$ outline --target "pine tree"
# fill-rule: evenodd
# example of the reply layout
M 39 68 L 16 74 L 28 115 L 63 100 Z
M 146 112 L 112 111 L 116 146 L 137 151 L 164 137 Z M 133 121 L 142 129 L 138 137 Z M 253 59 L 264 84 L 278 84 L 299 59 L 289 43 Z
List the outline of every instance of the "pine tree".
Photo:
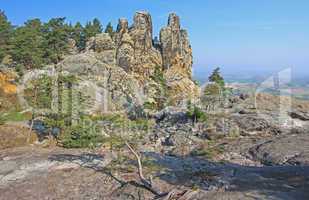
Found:
M 223 88 L 225 85 L 224 79 L 223 78 L 220 74 L 220 69 L 218 66 L 213 72 L 209 78 L 210 83 L 211 82 L 214 82 L 221 86 Z
M 114 33 L 113 27 L 111 23 L 112 22 L 109 22 L 105 29 L 105 33 L 109 33 L 110 36 L 113 37 Z
M 13 36 L 11 39 L 12 48 L 10 52 L 14 61 L 19 64 L 28 69 L 39 68 L 43 66 L 44 62 L 44 44 L 43 46 L 44 40 L 43 33 L 42 31 L 43 27 L 41 21 L 38 19 L 33 19 L 26 22 L 24 26 L 19 27 L 14 30 Z
M 85 48 L 86 40 L 84 32 L 84 28 L 81 24 L 80 22 L 77 22 L 73 28 L 72 37 L 76 42 L 76 44 L 79 50 L 83 50 Z
M 5 15 L 4 11 L 0 10 L 0 64 L 4 57 L 8 55 L 8 52 L 10 48 L 10 46 L 9 42 L 13 28 L 11 24 L 8 20 L 6 15 Z
M 47 51 L 46 53 L 46 57 L 50 62 L 55 64 L 59 62 L 64 56 L 64 55 L 68 53 L 68 40 L 70 37 L 70 27 L 65 22 L 65 18 L 54 18 L 50 20 L 49 21 L 49 22 L 45 24 L 45 47 Z
M 100 21 L 96 18 L 91 22 L 87 22 L 85 27 L 84 29 L 85 39 L 87 40 L 92 37 L 96 35 L 97 34 L 102 33 L 102 25 Z

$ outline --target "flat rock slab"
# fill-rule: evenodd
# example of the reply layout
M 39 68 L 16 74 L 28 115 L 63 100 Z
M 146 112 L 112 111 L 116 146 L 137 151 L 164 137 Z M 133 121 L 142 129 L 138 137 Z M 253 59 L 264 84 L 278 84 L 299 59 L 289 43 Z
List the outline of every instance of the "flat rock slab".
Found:
M 124 180 L 129 181 L 124 177 L 131 177 L 130 180 L 138 180 L 134 172 L 131 174 L 121 174 L 120 171 L 115 174 L 108 173 L 104 168 L 114 158 L 107 155 L 102 156 L 85 150 L 70 150 L 58 148 L 52 149 L 45 149 L 30 147 L 19 148 L 0 151 L 0 200 L 15 199 L 108 199 L 153 199 L 154 196 L 148 191 L 133 184 L 123 184 Z M 257 167 L 247 166 L 230 163 L 218 163 L 209 161 L 204 158 L 192 157 L 180 157 L 168 156 L 154 152 L 144 152 L 143 155 L 150 157 L 165 169 L 152 180 L 163 191 L 169 191 L 173 189 L 184 191 L 194 187 L 199 189 L 191 199 L 279 199 L 309 199 L 309 167 L 303 166 L 283 166 Z
M 309 165 L 309 133 L 303 133 L 301 134 L 296 134 L 280 136 L 278 137 L 260 144 L 253 147 L 249 150 L 250 154 L 252 155 L 254 159 L 258 160 L 264 164 L 269 165 L 301 165 L 306 166 L 304 165 Z

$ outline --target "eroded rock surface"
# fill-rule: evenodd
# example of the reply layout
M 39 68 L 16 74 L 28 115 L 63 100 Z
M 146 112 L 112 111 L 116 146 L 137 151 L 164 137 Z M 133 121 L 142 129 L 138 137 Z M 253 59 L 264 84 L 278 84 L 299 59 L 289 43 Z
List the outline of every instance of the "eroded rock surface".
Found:
M 300 134 L 293 134 L 281 136 L 278 137 L 260 144 L 250 149 L 250 152 L 253 156 L 256 159 L 267 165 L 309 165 L 309 138 L 307 132 Z

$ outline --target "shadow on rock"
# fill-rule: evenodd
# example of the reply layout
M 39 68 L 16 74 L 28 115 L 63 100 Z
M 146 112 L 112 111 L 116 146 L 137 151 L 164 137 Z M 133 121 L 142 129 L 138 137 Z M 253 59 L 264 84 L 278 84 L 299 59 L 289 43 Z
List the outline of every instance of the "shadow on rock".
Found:
M 162 155 L 152 152 L 147 152 L 143 154 L 150 157 L 161 166 L 166 169 L 164 173 L 157 175 L 163 180 L 173 185 L 197 188 L 197 187 L 204 191 L 217 191 L 223 193 L 234 193 L 251 194 L 259 199 L 272 196 L 275 199 L 309 199 L 309 166 L 267 166 L 259 167 L 245 166 L 229 163 L 218 163 L 209 161 L 203 158 L 189 156 L 185 157 L 175 157 Z M 223 198 L 223 196 L 217 196 L 215 198 Z
M 233 198 L 232 194 L 251 195 L 258 199 L 269 197 L 273 199 L 309 199 L 309 166 L 271 166 L 259 167 L 245 166 L 229 163 L 222 163 L 212 162 L 204 158 L 191 156 L 181 157 L 168 156 L 152 152 L 144 152 L 143 155 L 151 158 L 156 163 L 166 170 L 157 174 L 158 178 L 175 187 L 182 186 L 193 188 L 199 188 L 201 192 L 197 195 L 197 199 L 209 198 L 208 194 L 214 191 L 217 193 L 214 199 L 224 198 L 227 193 L 232 199 L 236 199 L 240 196 Z M 49 159 L 54 161 L 77 164 L 82 167 L 90 168 L 98 172 L 106 174 L 118 182 L 120 186 L 117 190 L 117 196 L 121 195 L 121 191 L 125 188 L 132 188 L 128 191 L 136 192 L 138 187 L 138 192 L 145 187 L 134 181 L 126 181 L 116 177 L 105 168 L 113 159 L 112 155 L 101 156 L 96 154 L 91 154 L 87 153 L 79 155 L 63 154 L 52 155 Z

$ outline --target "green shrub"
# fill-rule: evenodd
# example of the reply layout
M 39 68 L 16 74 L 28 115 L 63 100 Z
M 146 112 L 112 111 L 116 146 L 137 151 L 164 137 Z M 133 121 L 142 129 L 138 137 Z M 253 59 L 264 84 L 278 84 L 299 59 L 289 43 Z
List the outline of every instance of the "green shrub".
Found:
M 202 111 L 198 106 L 190 104 L 192 103 L 190 102 L 189 101 L 188 106 L 187 116 L 193 120 L 193 122 L 205 122 L 209 119 L 208 118 L 205 112 Z
M 5 117 L 1 114 L 0 115 L 0 125 L 4 125 L 6 122 L 6 121 Z
M 30 119 L 31 118 L 29 114 L 27 113 L 23 113 L 16 111 L 11 111 L 9 112 L 4 115 L 0 116 L 0 120 L 2 117 L 2 121 L 9 121 L 13 122 L 26 121 Z
M 103 141 L 103 136 L 99 134 L 99 131 L 94 127 L 89 127 L 81 125 L 75 125 L 77 126 L 72 126 L 66 129 L 62 135 L 61 139 L 60 140 L 63 147 L 68 148 L 93 148 L 97 147 L 101 145 Z
M 167 91 L 168 89 L 167 82 L 164 76 L 164 74 L 160 66 L 156 66 L 153 75 L 150 76 L 151 79 L 158 84 L 158 88 L 156 88 L 156 90 L 155 103 L 151 103 L 154 104 L 149 106 L 151 106 L 152 110 L 159 110 L 163 109 L 166 105 L 167 100 L 169 95 Z
M 145 109 L 153 110 L 158 109 L 156 107 L 156 103 L 154 102 L 150 102 L 148 101 L 143 104 L 143 105 Z

